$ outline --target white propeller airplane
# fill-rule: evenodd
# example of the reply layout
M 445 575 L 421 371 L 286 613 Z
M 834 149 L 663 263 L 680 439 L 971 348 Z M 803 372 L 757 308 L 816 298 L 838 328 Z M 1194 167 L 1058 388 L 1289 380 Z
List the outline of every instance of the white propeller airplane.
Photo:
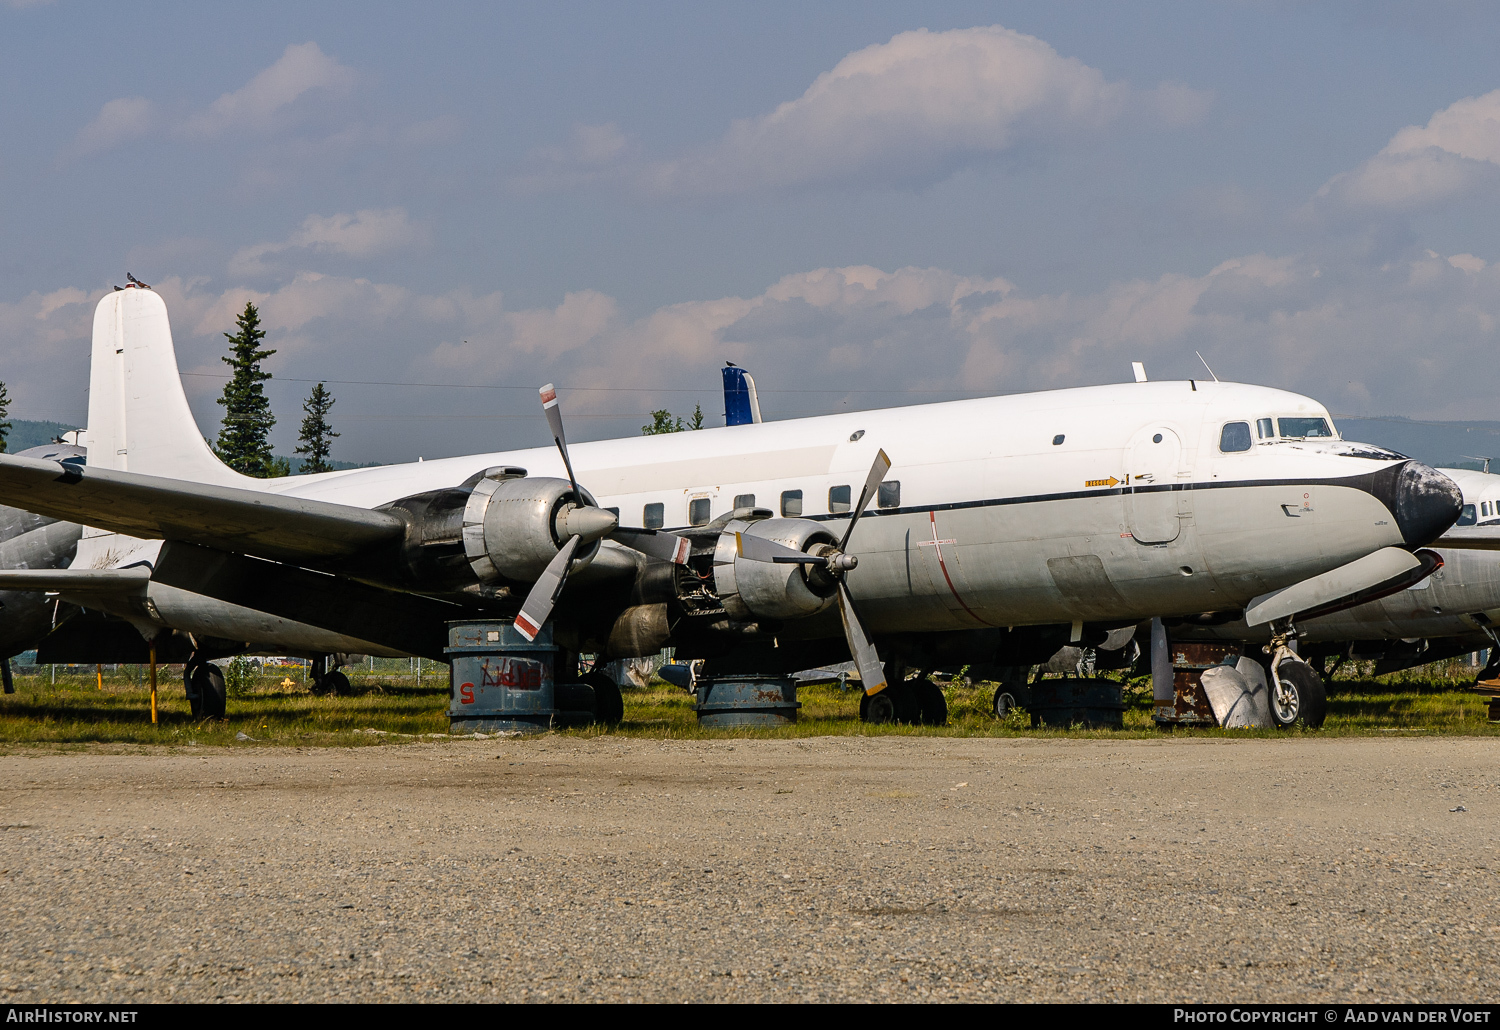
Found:
M 1461 497 L 1452 480 L 1398 454 L 1342 441 L 1322 404 L 1282 390 L 1222 382 L 1146 382 L 1005 396 L 567 445 L 556 393 L 547 387 L 541 397 L 557 446 L 266 480 L 241 477 L 215 458 L 193 420 L 180 384 L 165 305 L 155 292 L 136 286 L 106 296 L 95 311 L 86 465 L 0 455 L 0 488 L 8 505 L 87 526 L 69 569 L 0 571 L 0 589 L 50 590 L 63 600 L 130 620 L 147 639 L 170 630 L 190 635 L 201 651 L 249 642 L 294 654 L 350 652 L 442 658 L 448 620 L 509 617 L 528 635 L 549 620 L 575 671 L 578 653 L 630 658 L 673 646 L 681 656 L 709 658 L 709 670 L 783 672 L 853 657 L 862 674 L 867 719 L 939 720 L 942 694 L 905 684 L 904 668 L 975 662 L 1013 665 L 1046 660 L 1063 642 L 1101 642 L 1109 630 L 1153 617 L 1241 609 L 1280 628 L 1313 600 L 1420 577 L 1430 571 L 1413 552 L 1439 537 L 1459 515 Z M 1296 447 L 1254 447 L 1266 436 L 1300 441 Z

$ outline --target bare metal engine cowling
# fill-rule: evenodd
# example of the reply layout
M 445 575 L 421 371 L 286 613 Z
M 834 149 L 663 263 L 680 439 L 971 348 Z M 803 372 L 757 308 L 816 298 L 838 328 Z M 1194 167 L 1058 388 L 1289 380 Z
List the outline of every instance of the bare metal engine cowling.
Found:
M 409 523 L 401 559 L 406 580 L 432 589 L 461 587 L 463 581 L 491 584 L 506 581 L 524 583 L 536 581 L 566 540 L 559 530 L 570 509 L 578 507 L 578 499 L 568 481 L 547 477 L 526 477 L 523 469 L 494 468 L 458 486 L 403 498 L 386 507 Z M 579 548 L 573 563 L 574 572 L 590 562 L 599 551 L 598 539 Z M 594 503 L 585 491 L 585 501 Z
M 837 589 L 837 582 L 819 566 L 784 564 L 748 560 L 738 555 L 736 533 L 765 538 L 813 554 L 833 549 L 838 539 L 817 522 L 801 519 L 766 519 L 753 522 L 731 521 L 717 542 L 714 559 L 715 591 L 731 618 L 742 620 L 786 620 L 804 618 L 821 612 L 833 603 Z

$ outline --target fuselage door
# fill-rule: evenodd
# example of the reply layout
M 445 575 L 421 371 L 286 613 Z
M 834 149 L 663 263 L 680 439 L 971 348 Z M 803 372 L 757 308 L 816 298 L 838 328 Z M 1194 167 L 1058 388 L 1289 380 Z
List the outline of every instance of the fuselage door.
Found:
M 1144 428 L 1133 437 L 1128 449 L 1125 471 L 1129 477 L 1129 485 L 1125 492 L 1125 514 L 1127 527 L 1137 542 L 1148 545 L 1169 543 L 1177 538 L 1180 528 L 1177 491 L 1182 485 L 1178 478 L 1182 460 L 1182 446 L 1179 436 L 1167 426 L 1153 425 Z

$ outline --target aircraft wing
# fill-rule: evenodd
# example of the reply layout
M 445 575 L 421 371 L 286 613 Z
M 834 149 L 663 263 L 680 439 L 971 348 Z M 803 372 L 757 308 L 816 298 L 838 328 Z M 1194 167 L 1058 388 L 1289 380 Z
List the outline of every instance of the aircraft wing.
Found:
M 145 539 L 174 540 L 281 561 L 305 562 L 346 557 L 403 536 L 406 525 L 395 515 L 351 506 L 248 490 L 0 454 L 0 494 L 5 503 L 31 512 Z
M 1460 549 L 1487 550 L 1500 550 L 1500 525 L 1483 525 L 1468 527 L 1452 527 L 1430 546 Z

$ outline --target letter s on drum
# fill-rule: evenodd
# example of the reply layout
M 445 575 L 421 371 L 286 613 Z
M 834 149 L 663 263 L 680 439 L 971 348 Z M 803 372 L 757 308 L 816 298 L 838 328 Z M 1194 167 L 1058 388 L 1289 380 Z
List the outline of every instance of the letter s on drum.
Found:
M 475 702 L 474 691 L 474 685 L 471 683 L 464 683 L 460 685 L 460 700 L 462 704 L 472 704 Z

